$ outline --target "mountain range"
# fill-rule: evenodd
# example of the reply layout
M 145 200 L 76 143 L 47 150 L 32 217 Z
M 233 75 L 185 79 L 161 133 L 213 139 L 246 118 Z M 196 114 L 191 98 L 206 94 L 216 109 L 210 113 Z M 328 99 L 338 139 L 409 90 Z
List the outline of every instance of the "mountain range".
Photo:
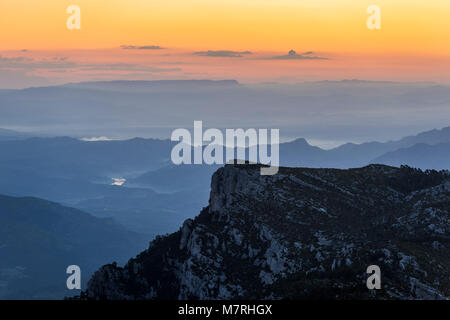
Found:
M 448 86 L 427 82 L 413 83 L 362 81 L 328 81 L 299 83 L 290 85 L 274 84 L 243 84 L 233 80 L 220 81 L 204 80 L 170 80 L 166 81 L 119 81 L 74 83 L 65 85 L 29 88 L 18 90 L 0 90 L 0 104 L 1 108 L 0 127 L 19 128 L 54 136 L 69 135 L 77 138 L 106 136 L 110 138 L 125 139 L 133 137 L 167 138 L 175 128 L 191 128 L 193 120 L 203 120 L 207 126 L 217 128 L 279 128 L 284 138 L 307 137 L 318 140 L 333 140 L 335 144 L 349 141 L 364 142 L 370 138 L 382 141 L 431 128 L 448 126 L 450 95 Z
M 220 165 L 173 165 L 170 161 L 170 152 L 175 143 L 168 140 L 148 139 L 137 138 L 129 140 L 99 141 L 87 141 L 66 137 L 55 138 L 31 138 L 18 140 L 0 141 L 2 156 L 0 160 L 0 194 L 15 196 L 32 196 L 54 201 L 89 212 L 100 217 L 112 217 L 136 232 L 145 233 L 152 237 L 159 233 L 173 232 L 182 221 L 196 214 L 199 209 L 207 204 L 209 193 L 209 183 L 212 174 Z M 450 127 L 429 131 L 395 141 L 354 144 L 348 143 L 333 149 L 327 150 L 310 145 L 304 138 L 280 144 L 280 161 L 282 166 L 301 167 L 322 167 L 347 168 L 364 166 L 373 163 L 378 163 L 397 166 L 408 165 L 425 169 L 450 169 Z M 113 186 L 114 179 L 126 179 L 121 186 Z

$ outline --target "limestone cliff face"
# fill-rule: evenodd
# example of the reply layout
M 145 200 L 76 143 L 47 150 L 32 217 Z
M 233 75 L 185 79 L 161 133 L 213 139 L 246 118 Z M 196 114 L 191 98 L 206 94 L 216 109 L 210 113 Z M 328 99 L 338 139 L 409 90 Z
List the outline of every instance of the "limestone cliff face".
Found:
M 343 170 L 327 169 L 281 168 L 275 176 L 260 176 L 259 165 L 227 165 L 212 176 L 210 203 L 195 219 L 186 221 L 177 233 L 155 239 L 148 249 L 122 267 L 106 265 L 96 272 L 90 281 L 85 297 L 95 299 L 276 299 L 284 298 L 301 299 L 325 298 L 330 299 L 445 299 L 449 297 L 450 284 L 450 250 L 449 245 L 450 223 L 450 175 L 446 172 L 423 172 L 409 168 L 397 168 L 374 165 L 358 169 Z M 369 265 L 378 265 L 381 269 L 382 290 L 369 290 L 366 286 L 366 270 Z

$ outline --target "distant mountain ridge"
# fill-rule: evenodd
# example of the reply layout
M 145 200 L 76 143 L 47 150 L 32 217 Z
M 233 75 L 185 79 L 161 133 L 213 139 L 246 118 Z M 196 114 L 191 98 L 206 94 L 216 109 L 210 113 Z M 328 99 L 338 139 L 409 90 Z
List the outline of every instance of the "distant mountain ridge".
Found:
M 171 147 L 170 141 L 165 140 L 134 138 L 129 140 L 99 141 L 88 142 L 68 137 L 57 137 L 55 138 L 32 138 L 16 141 L 0 141 L 0 146 L 2 153 L 0 160 L 0 167 L 28 169 L 35 170 L 48 177 L 66 177 L 71 174 L 75 177 L 91 176 L 91 178 L 110 174 L 119 174 L 123 172 L 136 172 L 159 168 L 165 165 L 169 159 Z
M 234 80 L 177 80 L 155 81 L 119 81 L 85 82 L 54 86 L 36 87 L 18 90 L 0 90 L 0 101 L 1 109 L 0 127 L 19 127 L 53 135 L 88 136 L 106 136 L 116 138 L 126 138 L 134 136 L 155 137 L 168 137 L 172 129 L 191 126 L 193 119 L 200 119 L 215 128 L 234 128 L 256 126 L 263 128 L 278 127 L 290 137 L 314 135 L 315 140 L 333 136 L 334 140 L 349 141 L 355 137 L 375 137 L 380 141 L 407 132 L 409 126 L 421 128 L 425 125 L 433 127 L 446 125 L 443 121 L 449 114 L 445 107 L 450 101 L 450 91 L 447 86 L 425 83 L 361 82 L 321 82 L 286 85 L 242 84 Z M 416 115 L 404 122 L 412 112 Z M 276 115 L 277 125 L 271 119 Z M 426 123 L 420 116 L 426 116 Z
M 0 141 L 5 140 L 16 140 L 29 138 L 33 136 L 31 133 L 28 133 L 20 132 L 12 130 L 0 128 Z
M 239 81 L 233 80 L 203 80 L 133 80 L 135 81 L 129 80 L 101 81 L 70 83 L 61 86 L 66 87 L 85 88 L 108 89 L 115 89 L 123 87 L 132 88 L 143 88 L 148 89 L 154 87 L 166 87 L 179 88 L 206 87 L 235 86 L 240 86 Z
M 450 142 L 442 143 L 431 145 L 423 143 L 419 143 L 407 148 L 402 148 L 385 154 L 373 160 L 372 163 L 381 163 L 395 166 L 399 166 L 406 163 L 411 166 L 419 168 L 431 168 L 439 170 L 443 169 L 448 170 L 450 167 Z
M 450 126 L 438 130 L 436 129 L 420 133 L 414 136 L 409 136 L 396 141 L 380 142 L 369 142 L 360 144 L 348 143 L 329 150 L 319 149 L 308 144 L 304 139 L 296 140 L 292 142 L 281 145 L 279 150 L 286 150 L 286 153 L 281 152 L 280 159 L 282 165 L 294 166 L 317 167 L 342 168 L 360 167 L 371 163 L 392 164 L 383 162 L 383 156 L 385 153 L 392 152 L 398 149 L 411 147 L 417 144 L 424 144 L 433 145 L 450 143 Z M 421 162 L 421 169 L 450 169 L 450 163 L 446 162 L 446 157 L 438 163 L 434 162 L 435 166 L 426 167 L 426 162 Z M 413 165 L 407 157 L 399 159 L 399 164 Z M 284 160 L 282 155 L 288 153 L 291 153 Z

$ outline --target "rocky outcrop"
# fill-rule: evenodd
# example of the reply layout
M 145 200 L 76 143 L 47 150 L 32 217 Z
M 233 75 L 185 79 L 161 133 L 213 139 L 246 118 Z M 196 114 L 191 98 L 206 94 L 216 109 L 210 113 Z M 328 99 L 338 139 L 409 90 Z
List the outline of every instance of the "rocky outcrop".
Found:
M 449 297 L 450 263 L 449 237 L 450 231 L 450 176 L 448 172 L 422 171 L 406 167 L 400 168 L 376 165 L 350 170 L 325 169 L 281 168 L 275 176 L 261 176 L 258 165 L 226 165 L 214 174 L 211 185 L 210 203 L 195 219 L 186 221 L 178 232 L 154 240 L 148 249 L 122 267 L 107 264 L 94 274 L 84 295 L 90 299 L 296 299 L 445 299 Z M 368 265 L 380 266 L 382 289 L 370 291 L 366 285 Z

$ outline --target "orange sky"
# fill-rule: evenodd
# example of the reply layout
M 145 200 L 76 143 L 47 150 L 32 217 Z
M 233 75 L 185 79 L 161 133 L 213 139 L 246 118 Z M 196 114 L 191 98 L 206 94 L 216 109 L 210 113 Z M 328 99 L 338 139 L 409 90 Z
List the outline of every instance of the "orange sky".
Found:
M 94 79 L 133 78 L 154 79 L 177 78 L 236 78 L 243 81 L 292 81 L 355 78 L 382 80 L 425 80 L 450 82 L 450 0 L 211 0 L 5 0 L 0 2 L 0 76 L 12 74 L 35 81 L 63 82 Z M 81 30 L 68 30 L 66 26 L 67 14 L 66 9 L 71 3 L 81 7 Z M 366 25 L 368 6 L 374 4 L 381 8 L 381 30 L 369 30 Z M 253 53 L 236 57 L 196 56 L 193 52 L 208 50 L 249 51 Z M 311 56 L 327 59 L 275 59 L 286 54 L 291 48 L 301 55 L 312 50 Z M 163 50 L 121 50 L 120 45 L 149 46 L 162 46 Z M 21 57 L 22 61 L 13 61 L 14 57 Z

